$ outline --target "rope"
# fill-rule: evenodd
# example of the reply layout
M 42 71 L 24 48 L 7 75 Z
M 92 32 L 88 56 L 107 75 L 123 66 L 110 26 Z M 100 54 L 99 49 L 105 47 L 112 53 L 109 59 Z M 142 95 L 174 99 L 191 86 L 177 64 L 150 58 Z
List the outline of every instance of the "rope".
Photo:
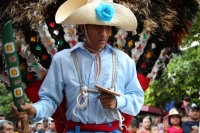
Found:
M 88 91 L 98 93 L 98 90 L 94 90 L 90 89 L 86 86 L 82 86 L 84 87 L 81 87 L 80 93 L 78 95 L 76 99 L 77 103 L 77 104 L 74 109 L 73 112 L 73 114 L 77 117 L 78 117 L 75 112 L 76 108 L 85 109 L 83 108 L 87 105 L 88 101 Z M 83 102 L 81 105 L 81 101 L 83 100 Z
M 81 84 L 81 89 L 76 99 L 77 103 L 73 111 L 73 114 L 77 117 L 78 117 L 75 112 L 77 107 L 78 108 L 85 109 L 83 108 L 87 105 L 88 101 L 88 93 L 89 91 L 92 92 L 98 93 L 98 90 L 90 89 L 86 86 L 82 86 L 83 84 L 82 85 L 82 80 L 80 70 L 78 66 L 79 66 L 78 63 L 77 54 L 76 56 L 76 51 L 74 51 L 72 52 L 72 56 L 74 59 L 75 64 L 77 71 L 78 75 L 80 84 Z M 107 115 L 112 119 L 120 121 L 119 122 L 119 126 L 122 130 L 123 129 L 123 125 L 127 130 L 126 124 L 125 126 L 122 122 L 124 121 L 124 117 L 122 115 L 119 110 L 115 110 L 118 112 L 116 114 L 115 112 L 111 110 L 112 116 L 108 113 L 108 109 L 107 111 Z M 114 83 L 116 76 L 116 67 L 117 63 L 116 54 L 113 50 L 112 58 L 113 60 L 113 68 L 112 79 L 111 88 L 110 86 L 109 90 L 114 91 Z M 83 100 L 83 102 L 81 105 L 81 101 Z M 100 58 L 100 55 L 99 56 Z

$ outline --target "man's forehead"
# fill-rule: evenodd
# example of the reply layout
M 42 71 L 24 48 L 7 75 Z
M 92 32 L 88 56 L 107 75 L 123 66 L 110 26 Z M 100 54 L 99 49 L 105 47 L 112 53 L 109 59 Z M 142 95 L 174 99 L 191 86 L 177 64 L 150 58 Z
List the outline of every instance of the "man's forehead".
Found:
M 3 124 L 4 126 L 4 128 L 8 128 L 9 126 L 9 128 L 14 126 L 10 123 L 7 123 L 7 122 Z

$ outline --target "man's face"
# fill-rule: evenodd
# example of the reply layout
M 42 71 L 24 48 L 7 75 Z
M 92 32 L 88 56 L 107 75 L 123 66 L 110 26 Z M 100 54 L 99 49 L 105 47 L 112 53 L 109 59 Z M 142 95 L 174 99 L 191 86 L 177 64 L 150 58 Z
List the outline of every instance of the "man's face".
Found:
M 43 121 L 43 127 L 46 128 L 48 127 L 48 121 Z
M 133 128 L 131 125 L 129 125 L 128 130 L 132 132 L 130 133 L 136 133 L 137 131 L 137 127 L 134 126 Z
M 151 133 L 159 133 L 159 131 L 158 127 L 155 126 L 151 128 Z
M 199 109 L 193 108 L 195 109 L 189 109 L 188 116 L 189 114 L 189 117 L 193 120 L 198 120 L 200 115 L 199 113 Z
M 13 125 L 6 123 L 3 124 L 4 128 L 3 131 L 0 133 L 14 133 L 14 130 Z
M 110 35 L 111 35 L 112 27 L 110 26 L 99 25 L 87 24 L 89 25 L 85 25 L 86 27 L 89 39 L 89 42 L 86 37 L 85 45 L 90 48 L 94 49 L 95 48 L 96 50 L 103 49 L 105 46 L 107 42 Z M 82 24 L 81 27 L 82 31 L 84 31 L 84 27 Z M 91 45 L 89 43 L 90 40 Z M 92 44 L 93 47 L 91 47 Z
M 56 129 L 55 128 L 55 124 L 56 123 L 52 122 L 50 124 L 50 129 L 51 131 L 55 131 Z
M 0 120 L 5 120 L 5 118 L 6 117 L 2 116 L 1 115 Z
M 42 128 L 42 124 L 38 124 L 36 127 L 36 131 L 37 131 Z

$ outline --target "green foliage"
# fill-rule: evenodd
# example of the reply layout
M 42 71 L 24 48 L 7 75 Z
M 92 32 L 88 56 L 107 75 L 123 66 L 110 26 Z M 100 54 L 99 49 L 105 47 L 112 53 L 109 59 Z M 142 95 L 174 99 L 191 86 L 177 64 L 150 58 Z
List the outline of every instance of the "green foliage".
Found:
M 0 103 L 0 113 L 2 113 L 7 116 L 5 117 L 9 120 L 13 120 L 13 115 L 11 113 L 11 105 L 12 101 L 13 101 L 11 92 L 10 91 L 6 89 L 4 85 L 0 84 L 0 100 L 1 98 Z
M 181 56 L 177 56 L 175 55 L 168 65 L 167 68 L 163 74 L 160 79 L 152 81 L 149 88 L 145 93 L 146 97 L 145 100 L 145 104 L 152 105 L 159 107 L 163 109 L 165 108 L 165 103 L 171 101 L 175 100 L 177 106 L 180 106 L 183 98 L 186 96 L 190 96 L 192 101 L 190 102 L 198 102 L 198 88 L 200 88 L 200 80 L 199 76 L 200 70 L 200 47 L 196 47 L 185 50 Z
M 15 119 L 13 115 L 11 113 L 11 105 L 13 101 L 12 95 L 11 91 L 6 89 L 5 86 L 0 83 L 0 113 L 4 113 L 2 114 L 6 115 L 6 117 L 8 120 L 15 121 Z M 26 102 L 31 103 L 29 99 L 26 97 L 24 98 L 26 98 Z
M 200 42 L 200 38 L 199 40 L 200 36 L 200 32 L 199 34 L 200 28 L 200 14 L 199 12 L 197 18 L 194 23 L 194 24 L 190 30 L 190 34 L 184 39 L 184 43 L 187 44 L 192 44 L 192 42 L 196 42 L 194 41 L 199 42 Z
M 183 98 L 186 96 L 190 96 L 191 98 L 191 102 L 194 102 L 198 104 L 199 100 L 198 99 L 198 90 L 200 87 L 200 80 L 199 76 L 200 72 L 200 47 L 196 46 L 185 50 L 183 51 L 182 55 L 176 56 L 178 55 L 174 55 L 160 79 L 152 81 L 149 88 L 145 93 L 145 104 L 150 105 L 152 105 L 165 109 L 165 103 L 168 102 L 175 100 L 176 102 L 176 106 L 180 106 Z M 185 46 L 190 47 L 192 43 L 192 42 L 196 42 L 200 43 L 200 13 L 198 13 L 198 16 L 196 20 L 190 30 L 190 35 L 187 36 L 184 40 Z

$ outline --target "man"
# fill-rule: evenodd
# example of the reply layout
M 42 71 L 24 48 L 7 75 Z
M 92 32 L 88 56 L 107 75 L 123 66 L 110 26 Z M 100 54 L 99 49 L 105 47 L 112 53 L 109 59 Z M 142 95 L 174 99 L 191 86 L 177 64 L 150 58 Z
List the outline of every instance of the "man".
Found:
M 11 121 L 5 120 L 0 120 L 0 133 L 14 133 L 14 129 L 13 124 Z
M 56 130 L 54 120 L 51 120 L 49 124 L 49 130 L 46 132 L 44 133 L 56 133 Z
M 44 118 L 46 119 L 43 119 L 43 124 L 42 122 L 43 126 L 43 129 L 46 131 L 48 131 L 49 127 L 48 129 L 48 119 Z
M 159 132 L 160 133 L 162 132 L 162 128 L 163 116 L 161 115 L 156 115 L 154 120 L 153 124 L 156 124 L 158 126 Z
M 139 130 L 139 123 L 137 119 L 133 119 L 130 124 L 128 128 L 129 132 L 132 133 L 137 133 Z
M 182 128 L 184 133 L 200 133 L 198 132 L 199 128 L 199 116 L 200 118 L 199 111 L 199 107 L 194 103 L 192 103 L 189 107 L 188 113 L 189 119 L 188 121 L 182 123 Z
M 5 115 L 4 114 L 0 114 L 0 120 L 5 120 Z
M 106 43 L 112 31 L 111 25 L 129 31 L 135 30 L 137 26 L 137 22 L 135 17 L 131 10 L 121 5 L 112 3 L 112 0 L 70 0 L 61 5 L 56 14 L 56 22 L 62 24 L 79 24 L 82 31 L 85 35 L 85 41 L 77 44 L 72 49 L 67 49 L 57 53 L 53 58 L 49 71 L 40 89 L 39 94 L 41 100 L 33 105 L 27 104 L 25 106 L 21 106 L 22 110 L 26 110 L 27 115 L 17 111 L 16 107 L 12 104 L 13 112 L 19 120 L 31 119 L 33 121 L 37 121 L 41 119 L 50 117 L 54 112 L 63 99 L 62 91 L 64 90 L 68 107 L 66 114 L 67 120 L 65 132 L 84 131 L 119 132 L 119 127 L 122 128 L 122 117 L 121 112 L 134 116 L 136 116 L 142 107 L 144 100 L 144 93 L 137 78 L 136 70 L 134 61 L 127 55 L 123 52 L 113 48 Z M 105 88 L 110 88 L 110 93 L 112 89 L 121 96 L 115 96 L 108 93 L 99 92 L 95 86 L 96 84 Z
M 34 133 L 38 133 L 38 130 L 42 129 L 42 123 L 36 123 L 35 130 L 36 128 L 36 132 Z

